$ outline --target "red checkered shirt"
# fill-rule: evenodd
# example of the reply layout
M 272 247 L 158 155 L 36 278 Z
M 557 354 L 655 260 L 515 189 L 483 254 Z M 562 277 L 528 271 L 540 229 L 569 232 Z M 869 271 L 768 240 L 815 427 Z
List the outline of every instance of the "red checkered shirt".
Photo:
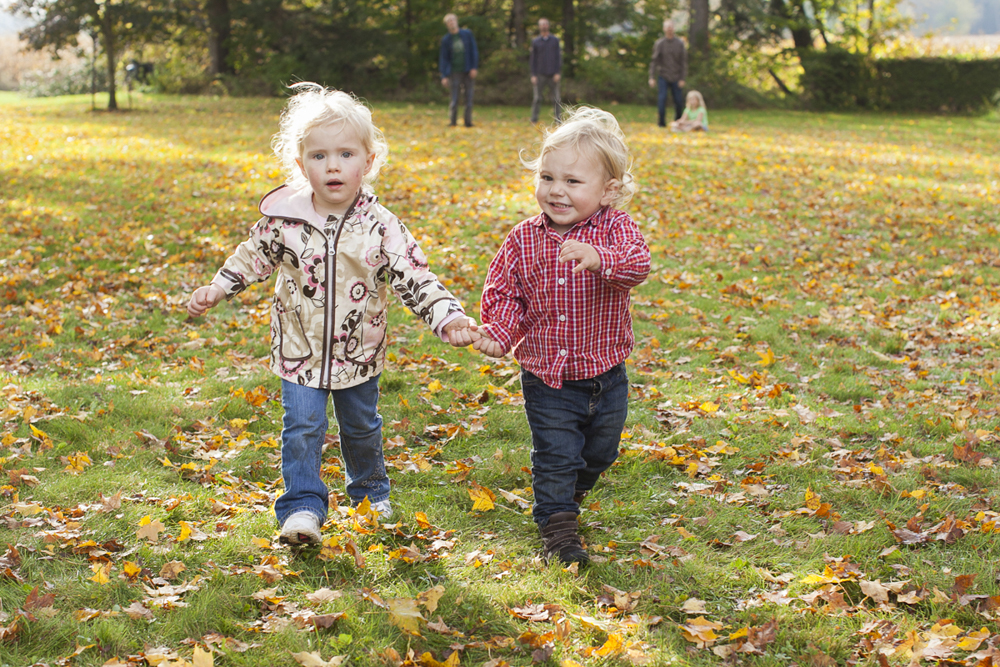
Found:
M 481 317 L 490 336 L 507 350 L 512 350 L 522 368 L 536 375 L 551 387 L 560 388 L 564 381 L 587 379 L 600 375 L 626 359 L 634 345 L 629 290 L 645 280 L 650 268 L 650 252 L 636 224 L 625 212 L 604 207 L 585 221 L 576 225 L 563 237 L 550 228 L 545 213 L 523 221 L 511 230 L 489 267 L 481 301 Z M 601 262 L 600 271 L 572 273 L 575 262 L 558 263 L 557 259 L 562 243 L 570 239 L 589 244 L 597 250 Z

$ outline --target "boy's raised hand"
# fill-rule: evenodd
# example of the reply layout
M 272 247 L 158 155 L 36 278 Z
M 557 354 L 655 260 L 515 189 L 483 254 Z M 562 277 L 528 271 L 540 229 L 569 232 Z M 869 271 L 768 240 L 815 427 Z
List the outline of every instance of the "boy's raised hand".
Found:
M 196 317 L 201 315 L 211 308 L 217 305 L 225 296 L 225 292 L 221 288 L 211 283 L 210 285 L 199 287 L 192 295 L 187 308 L 189 315 Z
M 458 317 L 444 325 L 443 331 L 447 334 L 448 339 L 448 343 L 455 347 L 466 347 L 475 343 L 480 337 L 475 320 L 467 317 Z
M 572 273 L 577 274 L 585 270 L 599 271 L 601 264 L 600 257 L 593 246 L 576 240 L 571 239 L 563 242 L 561 246 L 558 261 L 562 263 L 569 261 L 577 261 L 576 265 L 572 269 Z

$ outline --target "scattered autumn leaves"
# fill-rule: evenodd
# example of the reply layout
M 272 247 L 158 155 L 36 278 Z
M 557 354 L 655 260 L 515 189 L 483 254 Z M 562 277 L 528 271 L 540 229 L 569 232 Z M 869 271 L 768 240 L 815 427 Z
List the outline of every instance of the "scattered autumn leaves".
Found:
M 652 244 L 655 269 L 633 300 L 638 336 L 631 362 L 633 414 L 613 477 L 638 470 L 649 486 L 642 495 L 617 485 L 584 501 L 584 534 L 598 574 L 553 571 L 531 555 L 499 539 L 508 519 L 528 522 L 532 498 L 526 461 L 498 444 L 497 414 L 520 411 L 516 364 L 435 354 L 427 333 L 407 319 L 393 327 L 389 369 L 417 390 L 384 392 L 394 417 L 386 422 L 385 463 L 404 490 L 433 478 L 448 499 L 385 523 L 367 503 L 353 509 L 342 495 L 343 467 L 332 435 L 322 469 L 333 490 L 331 517 L 309 561 L 358 575 L 322 588 L 303 582 L 307 566 L 265 530 L 243 540 L 240 558 L 196 558 L 267 515 L 279 492 L 276 394 L 262 384 L 268 306 L 260 291 L 244 295 L 213 323 L 192 326 L 179 316 L 190 287 L 201 283 L 245 232 L 254 200 L 279 178 L 264 152 L 278 105 L 236 112 L 244 135 L 220 156 L 186 139 L 179 123 L 131 116 L 131 126 L 89 117 L 51 123 L 42 112 L 17 111 L 0 123 L 13 148 L 0 159 L 11 190 L 0 203 L 10 252 L 0 260 L 2 363 L 0 439 L 5 501 L 0 517 L 9 545 L 1 559 L 0 641 L 14 646 L 43 620 L 71 616 L 76 624 L 126 619 L 155 629 L 225 577 L 254 582 L 236 637 L 214 633 L 114 656 L 87 642 L 66 649 L 53 662 L 207 667 L 223 654 L 262 650 L 278 632 L 321 638 L 320 649 L 281 654 L 305 666 L 339 665 L 359 655 L 348 631 L 363 619 L 384 622 L 406 639 L 374 650 L 371 661 L 400 666 L 545 662 L 656 664 L 666 656 L 738 663 L 784 655 L 804 635 L 810 644 L 792 657 L 799 664 L 960 665 L 985 667 L 1000 658 L 992 548 L 996 538 L 998 325 L 996 205 L 1000 175 L 980 144 L 956 145 L 897 119 L 890 140 L 854 129 L 823 128 L 796 116 L 774 137 L 721 124 L 710 136 L 665 138 L 642 123 L 626 123 L 643 188 L 630 209 Z M 509 167 L 535 138 L 523 123 L 494 122 L 504 130 L 439 141 L 438 118 L 404 109 L 377 110 L 395 155 L 378 186 L 382 199 L 417 232 L 437 271 L 468 304 L 475 304 L 488 256 L 509 226 L 534 210 L 528 183 Z M 58 503 L 44 492 L 57 479 L 91 480 L 141 450 L 150 452 L 172 492 L 109 488 L 82 502 Z M 51 563 L 79 568 L 84 590 L 117 590 L 130 603 L 65 609 L 65 592 L 36 574 Z M 502 621 L 483 626 L 460 610 L 470 589 L 491 590 Z M 160 426 L 128 419 L 134 406 L 153 396 L 167 397 Z M 102 429 L 117 428 L 91 447 L 78 447 L 66 423 Z M 141 192 L 112 181 L 106 164 L 144 184 Z M 59 160 L 45 164 L 45 189 L 35 187 L 42 156 L 55 145 Z M 65 407 L 56 403 L 56 383 L 78 391 Z M 470 153 L 485 165 L 455 181 Z M 138 145 L 158 156 L 154 165 L 133 156 Z M 803 624 L 838 636 L 826 645 Z M 552 585 L 524 591 L 539 576 Z

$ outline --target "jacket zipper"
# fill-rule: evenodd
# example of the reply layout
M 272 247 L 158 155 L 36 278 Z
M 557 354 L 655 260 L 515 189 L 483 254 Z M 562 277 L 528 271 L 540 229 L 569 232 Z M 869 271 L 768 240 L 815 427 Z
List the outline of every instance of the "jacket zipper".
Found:
M 332 390 L 332 355 L 335 319 L 336 295 L 335 285 L 336 277 L 336 253 L 340 235 L 344 225 L 352 214 L 359 198 L 359 194 L 344 215 L 337 223 L 330 237 L 324 228 L 327 246 L 327 258 L 325 275 L 326 285 L 326 311 L 324 321 L 324 338 L 320 386 Z

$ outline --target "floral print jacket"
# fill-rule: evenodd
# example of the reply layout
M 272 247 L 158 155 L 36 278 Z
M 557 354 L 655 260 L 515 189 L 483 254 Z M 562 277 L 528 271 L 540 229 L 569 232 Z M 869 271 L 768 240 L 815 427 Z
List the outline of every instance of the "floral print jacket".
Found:
M 272 305 L 270 367 L 280 378 L 313 388 L 340 389 L 360 384 L 382 372 L 386 352 L 387 286 L 391 286 L 403 303 L 438 333 L 445 323 L 464 313 L 462 306 L 428 269 L 427 261 L 409 230 L 371 194 L 362 192 L 346 216 L 323 219 L 312 206 L 310 190 L 282 186 L 264 196 L 259 206 L 262 217 L 211 281 L 225 291 L 229 300 L 254 283 L 278 273 Z

